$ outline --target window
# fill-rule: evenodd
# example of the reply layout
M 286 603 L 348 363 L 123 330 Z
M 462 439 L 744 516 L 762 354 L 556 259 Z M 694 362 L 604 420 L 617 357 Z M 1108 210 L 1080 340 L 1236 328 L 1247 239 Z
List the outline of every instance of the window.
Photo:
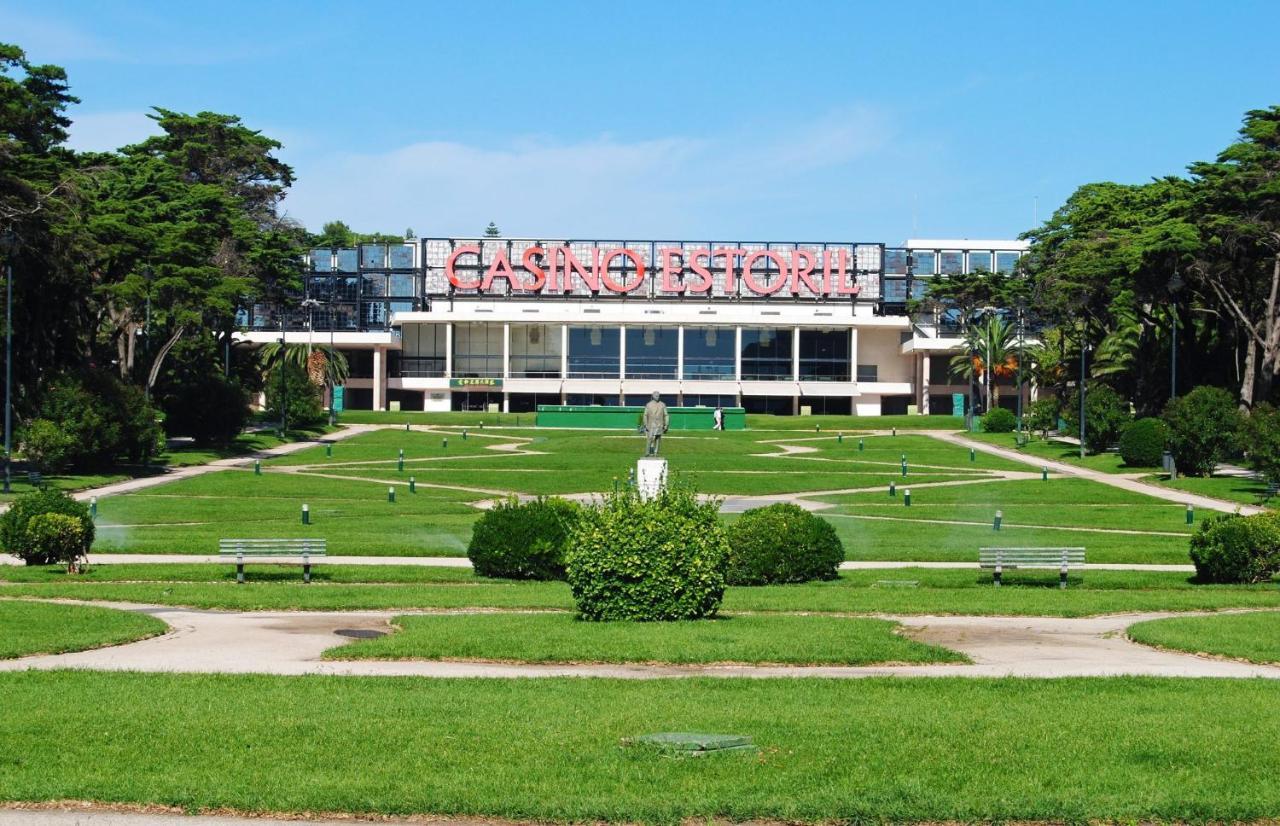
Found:
M 989 251 L 969 251 L 969 272 L 985 271 L 988 272 L 992 271 L 992 253 Z
M 626 331 L 626 366 L 625 375 L 629 378 L 646 379 L 676 379 L 678 339 L 678 329 L 657 327 L 629 327 Z
M 856 380 L 859 382 L 878 382 L 878 366 L 874 364 L 867 365 L 859 364 L 856 370 Z
M 336 255 L 337 270 L 341 272 L 358 272 L 358 263 L 357 252 L 354 248 L 338 249 Z
M 940 269 L 940 274 L 949 275 L 961 274 L 964 270 L 964 256 L 962 252 L 958 251 L 944 251 L 939 255 Z
M 936 273 L 936 255 L 933 251 L 921 250 L 912 251 L 914 264 L 913 271 L 916 275 L 931 275 Z
M 414 287 L 415 276 L 408 274 L 393 274 L 388 277 L 387 295 L 391 296 L 400 297 L 414 297 L 416 294 Z
M 951 367 L 951 354 L 936 353 L 930 357 L 929 383 L 937 385 L 958 385 L 966 383 L 965 379 L 953 373 Z
M 387 294 L 387 277 L 383 274 L 366 274 L 362 276 L 363 282 L 363 295 L 365 298 L 374 297 L 385 297 Z
M 313 249 L 310 254 L 311 266 L 312 270 L 318 272 L 329 272 L 333 269 L 332 252 L 330 249 Z
M 405 324 L 402 329 L 402 349 L 399 361 L 399 375 L 403 377 L 443 377 L 445 374 L 448 327 L 444 324 Z
M 560 325 L 536 324 L 511 324 L 510 329 L 510 375 L 514 378 L 559 378 L 561 370 L 561 329 Z
M 732 381 L 735 377 L 735 332 L 734 328 L 700 327 L 684 328 L 684 380 L 723 380 Z
M 886 249 L 884 255 L 884 268 L 886 273 L 893 274 L 905 274 L 906 270 L 906 264 L 907 250 L 901 249 Z
M 1019 257 L 1019 253 L 1008 251 L 1001 251 L 996 253 L 996 261 L 997 271 L 1004 274 L 1009 274 L 1013 272 L 1017 264 Z
M 618 327 L 573 327 L 569 328 L 568 370 L 570 378 L 618 378 L 620 374 L 620 336 Z
M 814 381 L 850 381 L 850 332 L 846 329 L 822 330 L 811 330 L 801 329 L 799 339 L 799 376 L 801 380 Z
M 792 376 L 792 330 L 784 328 L 756 328 L 742 330 L 742 343 L 741 358 L 742 380 L 748 381 L 790 380 Z
M 385 246 L 373 244 L 365 244 L 360 247 L 361 253 L 361 264 L 363 268 L 374 269 L 384 269 L 387 265 L 387 251 Z
M 414 251 L 412 246 L 408 245 L 399 245 L 390 247 L 390 267 L 394 269 L 411 269 L 414 265 Z
M 480 323 L 460 323 L 454 325 L 454 362 L 452 376 L 457 377 L 486 377 L 495 378 L 503 376 L 503 331 L 500 325 Z

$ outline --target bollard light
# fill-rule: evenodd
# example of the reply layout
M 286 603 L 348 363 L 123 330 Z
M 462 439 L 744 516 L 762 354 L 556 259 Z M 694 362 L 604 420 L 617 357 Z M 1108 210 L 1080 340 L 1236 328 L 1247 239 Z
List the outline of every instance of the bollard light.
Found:
M 1042 466 L 1041 477 L 1042 475 L 1042 481 L 1047 481 L 1048 477 L 1048 471 L 1047 466 Z
M 993 529 L 998 532 L 1001 528 L 1002 520 L 1002 510 L 997 510 L 994 517 L 993 524 Z
M 888 493 L 890 497 L 896 497 L 896 488 L 895 484 L 892 480 L 889 485 Z
M 479 423 L 479 429 L 483 430 L 484 428 L 484 422 L 482 419 Z
M 387 496 L 387 500 L 390 504 L 395 502 L 395 486 L 389 486 Z
M 397 468 L 398 472 L 402 472 L 404 468 L 404 452 L 401 448 L 398 453 L 397 464 Z
M 410 476 L 409 481 L 409 492 L 412 494 L 416 493 L 416 481 L 414 476 Z
M 462 431 L 462 437 L 465 442 L 468 438 L 468 433 L 465 427 Z
M 255 459 L 254 464 L 254 471 L 255 475 L 261 475 L 261 464 L 259 460 Z
M 975 449 L 971 447 L 969 450 L 969 460 L 971 463 L 976 461 L 976 454 Z
M 301 507 L 301 523 L 304 525 L 309 525 L 310 523 L 309 505 L 304 503 Z
M 1186 517 L 1185 515 L 1186 524 L 1189 525 L 1193 524 L 1194 520 L 1194 506 L 1189 503 L 1186 506 Z
M 332 442 L 326 442 L 326 457 L 331 459 L 332 455 Z
M 860 438 L 858 445 L 858 449 L 860 452 L 864 451 L 865 446 L 864 439 Z
M 908 489 L 904 489 L 904 506 L 910 507 L 911 503 L 911 491 L 908 487 Z
M 405 423 L 405 432 L 410 432 L 410 424 L 407 420 Z
M 843 433 L 838 433 L 837 438 L 837 440 L 838 444 L 842 444 L 843 438 Z
M 442 441 L 442 448 L 447 450 L 448 444 L 448 440 L 449 439 L 445 438 Z
M 896 426 L 891 429 L 891 435 L 895 437 L 896 437 Z
M 96 519 L 97 513 L 97 496 L 91 498 L 90 503 L 90 511 L 91 519 Z
M 901 476 L 906 477 L 908 473 L 908 465 L 904 460 L 901 466 Z

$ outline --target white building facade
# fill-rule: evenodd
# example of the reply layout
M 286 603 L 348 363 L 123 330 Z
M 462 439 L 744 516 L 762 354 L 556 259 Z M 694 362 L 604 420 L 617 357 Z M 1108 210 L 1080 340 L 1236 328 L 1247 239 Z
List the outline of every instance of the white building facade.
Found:
M 749 412 L 877 415 L 885 413 L 953 414 L 970 387 L 950 373 L 950 359 L 964 344 L 943 318 L 909 318 L 906 296 L 922 296 L 929 279 L 978 270 L 1012 272 L 1027 246 L 1024 241 L 920 239 L 893 248 L 879 243 L 823 243 L 427 238 L 407 242 L 310 251 L 304 301 L 289 308 L 258 306 L 242 318 L 241 340 L 252 345 L 280 339 L 332 346 L 346 353 L 353 373 L 343 392 L 347 409 L 532 411 L 543 404 L 639 404 L 655 390 L 674 406 L 742 406 Z

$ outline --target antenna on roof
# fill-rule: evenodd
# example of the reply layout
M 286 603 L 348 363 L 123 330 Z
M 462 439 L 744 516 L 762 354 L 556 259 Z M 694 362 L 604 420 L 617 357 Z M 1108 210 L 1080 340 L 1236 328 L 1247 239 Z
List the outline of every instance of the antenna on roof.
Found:
M 918 194 L 913 194 L 912 221 L 912 233 L 913 237 L 919 237 L 918 222 Z
M 1039 226 L 1038 213 L 1038 196 L 1033 196 L 1033 228 Z

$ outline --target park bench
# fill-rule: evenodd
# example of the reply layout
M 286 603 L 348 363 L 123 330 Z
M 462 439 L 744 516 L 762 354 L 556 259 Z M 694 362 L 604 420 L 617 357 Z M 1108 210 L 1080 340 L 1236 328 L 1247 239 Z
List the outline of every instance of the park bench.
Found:
M 309 583 L 311 579 L 311 570 L 312 558 L 326 556 L 326 540 L 322 538 L 283 538 L 281 539 L 220 539 L 219 544 L 219 553 L 222 558 L 235 557 L 237 569 L 237 583 L 245 583 L 244 562 L 246 557 L 257 558 L 302 557 L 304 582 Z
M 29 485 L 33 488 L 38 489 L 44 487 L 44 479 L 41 473 L 34 471 L 30 471 L 27 473 Z
M 1059 587 L 1065 589 L 1069 570 L 1073 568 L 1083 568 L 1085 561 L 1085 547 L 981 547 L 979 551 L 979 563 L 981 568 L 991 568 L 993 573 L 993 581 L 996 586 L 1001 585 L 1003 570 L 1008 569 L 1057 569 L 1059 573 Z

